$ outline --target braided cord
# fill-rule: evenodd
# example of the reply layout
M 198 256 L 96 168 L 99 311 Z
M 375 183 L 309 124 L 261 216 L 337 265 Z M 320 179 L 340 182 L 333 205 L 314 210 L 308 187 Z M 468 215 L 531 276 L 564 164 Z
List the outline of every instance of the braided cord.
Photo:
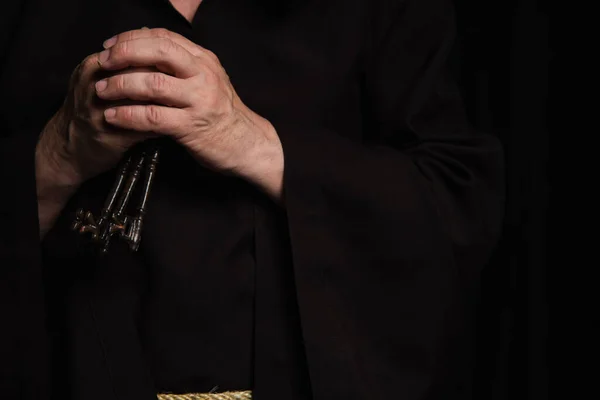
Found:
M 235 392 L 211 393 L 176 394 L 159 394 L 158 397 L 159 400 L 252 400 L 252 391 L 237 391 Z

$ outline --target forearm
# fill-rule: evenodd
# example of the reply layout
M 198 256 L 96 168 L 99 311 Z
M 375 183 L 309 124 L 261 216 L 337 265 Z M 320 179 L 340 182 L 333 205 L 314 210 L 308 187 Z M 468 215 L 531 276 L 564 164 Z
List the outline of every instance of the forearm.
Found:
M 52 131 L 56 129 L 56 117 L 49 122 L 36 147 L 35 161 L 36 165 L 36 183 L 38 207 L 38 215 L 41 241 L 52 227 L 71 196 L 75 193 L 79 186 L 79 180 L 73 170 L 64 160 L 62 156 L 63 143 L 61 141 L 62 136 Z

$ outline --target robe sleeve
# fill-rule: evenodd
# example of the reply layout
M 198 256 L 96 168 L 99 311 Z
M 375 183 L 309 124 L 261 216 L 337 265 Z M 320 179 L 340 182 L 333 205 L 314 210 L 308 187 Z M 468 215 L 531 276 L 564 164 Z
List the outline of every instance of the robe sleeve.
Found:
M 457 88 L 448 76 L 448 62 L 454 34 L 454 17 L 450 0 L 411 0 L 388 2 L 374 16 L 372 40 L 366 47 L 363 93 L 366 113 L 370 114 L 362 142 L 326 128 L 273 122 L 281 138 L 285 157 L 284 194 L 302 331 L 314 399 L 450 399 L 462 395 L 468 374 L 465 334 L 472 301 L 469 294 L 499 237 L 504 199 L 503 154 L 497 138 L 475 131 L 466 120 Z
M 3 399 L 32 398 L 42 398 L 46 390 L 47 356 L 47 341 L 45 321 L 44 297 L 37 203 L 34 154 L 38 136 L 33 132 L 11 132 L 9 137 L 0 137 L 0 181 L 3 188 L 0 198 L 0 212 L 2 224 L 0 231 L 0 318 L 1 322 L 0 337 L 0 388 Z
M 45 326 L 44 303 L 35 175 L 35 151 L 39 130 L 14 130 L 6 121 L 10 120 L 3 112 L 4 107 L 0 107 L 0 313 L 0 398 L 7 400 L 26 399 L 43 399 L 48 395 L 47 376 L 47 339 Z M 24 1 L 13 1 L 3 5 L 0 20 L 0 58 L 2 63 L 9 53 L 12 36 L 18 27 L 19 17 Z M 0 94 L 3 103 L 11 100 Z

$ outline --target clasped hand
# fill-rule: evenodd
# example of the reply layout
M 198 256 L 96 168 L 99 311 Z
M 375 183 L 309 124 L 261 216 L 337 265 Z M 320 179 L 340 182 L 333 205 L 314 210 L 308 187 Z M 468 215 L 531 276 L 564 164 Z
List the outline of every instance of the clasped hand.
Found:
M 131 146 L 150 137 L 169 136 L 182 145 L 203 165 L 218 172 L 237 175 L 254 183 L 276 200 L 280 198 L 283 176 L 283 151 L 275 128 L 266 120 L 249 109 L 239 98 L 217 56 L 180 35 L 163 29 L 140 29 L 119 34 L 104 43 L 104 50 L 85 59 L 72 76 L 70 90 L 64 105 L 47 126 L 38 145 L 40 155 L 51 154 L 47 159 L 58 160 L 62 171 L 69 170 L 83 181 L 111 168 Z M 100 108 L 94 98 L 104 99 L 104 106 Z M 64 145 L 56 145 L 60 136 L 65 136 Z M 107 77 L 96 81 L 99 72 Z M 47 149 L 64 148 L 60 152 Z

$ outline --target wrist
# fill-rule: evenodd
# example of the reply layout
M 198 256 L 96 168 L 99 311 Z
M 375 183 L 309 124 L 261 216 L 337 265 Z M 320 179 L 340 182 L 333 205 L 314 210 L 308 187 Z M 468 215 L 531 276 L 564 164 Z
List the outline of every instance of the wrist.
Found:
M 253 141 L 253 145 L 244 154 L 240 170 L 243 177 L 256 185 L 268 195 L 277 202 L 281 202 L 282 196 L 284 164 L 284 157 L 282 145 L 276 130 L 270 122 L 256 114 L 252 113 L 252 127 L 255 131 L 254 135 L 258 139 Z
M 68 125 L 64 117 L 57 113 L 49 122 L 42 133 L 36 147 L 35 157 L 36 169 L 36 178 L 38 189 L 38 195 L 42 194 L 46 194 L 54 196 L 62 194 L 72 194 L 81 185 L 82 181 L 81 177 L 74 165 L 69 160 L 66 145 L 66 141 Z

